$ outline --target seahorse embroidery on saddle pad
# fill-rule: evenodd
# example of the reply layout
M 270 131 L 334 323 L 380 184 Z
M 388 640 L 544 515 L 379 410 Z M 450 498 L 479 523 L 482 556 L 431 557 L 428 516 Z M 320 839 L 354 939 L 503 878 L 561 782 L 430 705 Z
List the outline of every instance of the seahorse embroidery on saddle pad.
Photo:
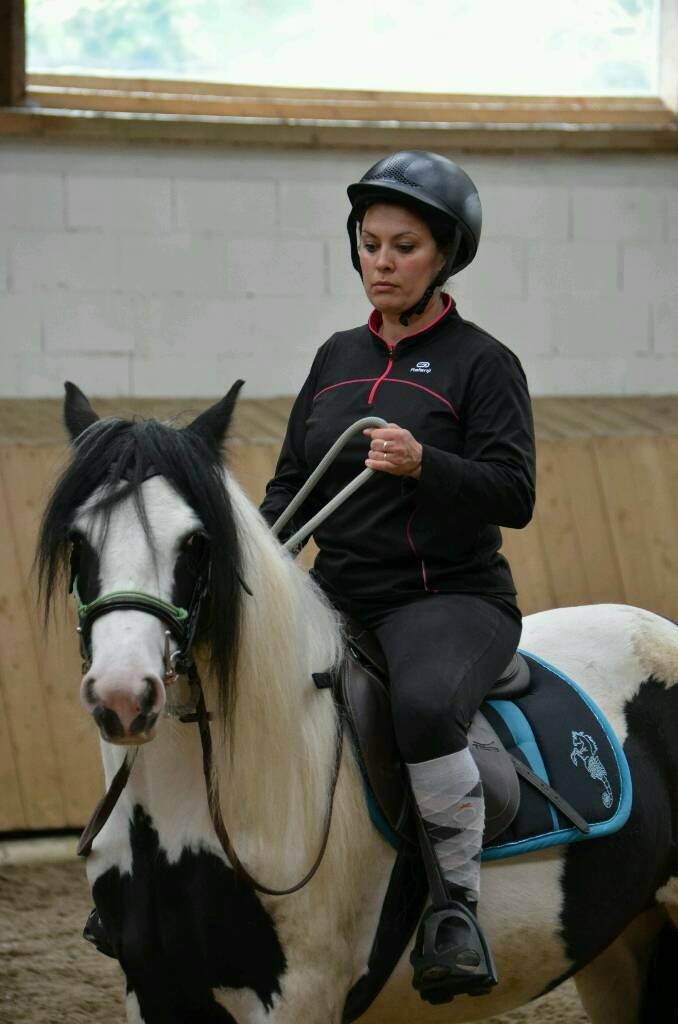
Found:
M 580 812 L 591 828 L 586 836 L 570 824 L 546 798 L 521 778 L 521 803 L 517 817 L 508 829 L 483 850 L 483 860 L 497 859 L 556 845 L 608 835 L 622 828 L 630 815 L 632 799 L 632 782 L 626 758 L 619 740 L 601 711 L 571 678 L 530 652 L 521 650 L 531 669 L 531 686 L 527 694 L 514 700 L 488 701 L 481 707 L 507 749 L 526 764 Z
M 530 667 L 530 687 L 528 693 L 518 698 L 486 701 L 480 709 L 495 730 L 506 749 L 530 768 L 580 813 L 590 828 L 585 835 L 564 818 L 554 805 L 532 785 L 519 776 L 521 806 L 511 825 L 484 847 L 482 857 L 487 860 L 514 856 L 547 847 L 608 835 L 622 828 L 630 815 L 632 799 L 631 776 L 622 746 L 602 712 L 575 681 L 531 652 L 520 650 Z M 376 828 L 395 849 L 399 848 L 399 840 L 388 824 L 375 798 L 361 763 L 369 813 Z

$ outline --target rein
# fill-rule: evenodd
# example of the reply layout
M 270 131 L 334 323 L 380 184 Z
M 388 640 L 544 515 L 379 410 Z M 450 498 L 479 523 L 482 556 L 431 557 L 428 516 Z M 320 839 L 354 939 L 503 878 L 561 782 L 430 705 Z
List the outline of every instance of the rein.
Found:
M 328 843 L 335 797 L 343 751 L 343 722 L 338 734 L 328 805 L 320 849 L 311 867 L 301 880 L 289 888 L 275 889 L 261 883 L 247 870 L 238 856 L 223 820 L 218 789 L 212 773 L 212 740 L 209 722 L 212 716 L 206 707 L 202 682 L 192 656 L 192 647 L 197 627 L 201 604 L 207 590 L 207 581 L 201 578 L 197 582 L 189 609 L 177 607 L 153 595 L 135 591 L 116 591 L 105 595 L 86 605 L 80 598 L 75 575 L 72 586 L 79 618 L 78 630 L 84 672 L 88 671 L 91 664 L 91 625 L 101 616 L 115 610 L 135 610 L 152 614 L 168 627 L 165 633 L 164 676 L 167 686 L 175 681 L 179 674 L 187 674 L 189 683 L 198 689 L 195 713 L 179 716 L 183 724 L 197 723 L 202 747 L 203 771 L 210 815 L 217 839 L 236 873 L 258 893 L 273 896 L 284 896 L 296 893 L 308 884 L 320 868 Z M 77 855 L 88 857 L 94 841 L 110 817 L 129 779 L 139 748 L 135 748 L 126 754 L 108 789 L 97 805 L 78 842 Z M 178 643 L 178 649 L 170 654 L 170 637 Z

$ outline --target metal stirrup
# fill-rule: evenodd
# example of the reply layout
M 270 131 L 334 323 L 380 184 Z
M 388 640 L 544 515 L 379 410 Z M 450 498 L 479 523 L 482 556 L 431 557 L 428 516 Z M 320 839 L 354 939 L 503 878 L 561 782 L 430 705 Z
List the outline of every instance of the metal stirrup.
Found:
M 388 427 L 387 421 L 379 417 L 366 417 L 357 421 L 346 429 L 332 446 L 297 494 L 270 529 L 276 537 L 300 507 L 344 447 L 353 436 L 364 429 L 371 427 Z M 284 547 L 288 550 L 293 550 L 369 479 L 375 471 L 367 467 L 348 484 L 299 530 L 285 542 Z

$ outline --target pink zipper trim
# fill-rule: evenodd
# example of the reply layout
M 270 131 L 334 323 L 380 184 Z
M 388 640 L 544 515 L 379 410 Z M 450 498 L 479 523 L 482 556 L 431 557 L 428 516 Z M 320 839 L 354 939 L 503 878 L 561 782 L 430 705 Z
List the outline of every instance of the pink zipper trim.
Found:
M 427 574 L 425 563 L 420 557 L 413 539 L 412 532 L 412 523 L 417 510 L 415 509 L 409 518 L 406 527 L 406 533 L 409 546 L 416 559 L 419 561 L 424 588 L 427 592 L 437 593 L 437 590 L 429 590 Z
M 370 392 L 368 399 L 368 405 L 373 404 L 374 398 L 377 390 L 380 384 L 387 376 L 393 365 L 392 348 L 389 346 L 390 357 L 384 372 L 375 382 Z
M 369 378 L 361 378 L 341 381 L 331 385 L 327 386 L 314 395 L 313 400 L 314 401 L 321 395 L 327 391 L 344 385 L 356 383 L 373 382 L 379 379 L 375 377 L 371 377 Z
M 424 391 L 442 402 L 450 411 L 458 422 L 461 419 L 452 404 L 445 398 L 431 389 L 412 381 L 395 378 L 388 378 L 385 383 L 392 383 L 401 384 L 414 387 Z M 374 386 L 370 393 L 368 404 L 372 404 L 374 393 L 378 384 L 385 379 L 385 374 L 379 378 L 371 377 L 341 381 L 321 389 L 313 398 L 314 401 L 325 392 L 335 388 L 349 384 L 358 383 L 374 382 Z
M 398 344 L 402 341 L 404 341 L 423 333 L 432 327 L 443 318 L 450 308 L 452 304 L 452 298 L 449 294 L 445 294 L 446 303 L 442 312 L 432 321 L 411 334 L 409 334 L 399 340 Z M 382 315 L 377 309 L 373 309 L 368 320 L 368 325 L 371 331 L 391 349 L 392 347 L 379 332 L 378 328 L 383 322 Z
M 395 378 L 390 378 L 386 383 L 396 383 L 417 388 L 426 392 L 440 401 L 445 404 L 459 422 L 460 418 L 453 406 L 447 399 L 434 391 L 422 385 L 412 381 Z

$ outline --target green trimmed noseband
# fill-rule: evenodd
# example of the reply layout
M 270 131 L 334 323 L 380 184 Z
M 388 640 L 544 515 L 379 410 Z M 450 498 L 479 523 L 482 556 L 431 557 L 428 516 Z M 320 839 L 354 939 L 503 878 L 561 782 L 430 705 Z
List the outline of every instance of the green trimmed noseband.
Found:
M 199 599 L 192 615 L 188 610 L 165 601 L 156 596 L 138 591 L 116 591 L 107 593 L 86 604 L 80 598 L 77 574 L 73 580 L 72 589 L 78 613 L 80 642 L 83 671 L 87 671 L 91 663 L 91 627 L 96 619 L 109 612 L 120 610 L 141 611 L 152 615 L 167 626 L 165 648 L 165 677 L 168 682 L 175 677 L 179 668 L 186 668 L 191 657 L 190 652 L 197 623 L 200 605 Z M 171 656 L 169 647 L 169 637 L 170 633 L 178 645 L 178 650 Z
M 154 613 L 165 621 L 169 620 L 178 631 L 183 633 L 183 625 L 189 614 L 188 610 L 165 601 L 153 595 L 138 591 L 113 591 L 99 597 L 87 604 L 83 603 L 79 593 L 77 584 L 78 580 L 76 575 L 73 582 L 73 593 L 79 618 L 83 626 L 83 620 L 90 623 L 105 611 L 125 609 L 144 610 Z

